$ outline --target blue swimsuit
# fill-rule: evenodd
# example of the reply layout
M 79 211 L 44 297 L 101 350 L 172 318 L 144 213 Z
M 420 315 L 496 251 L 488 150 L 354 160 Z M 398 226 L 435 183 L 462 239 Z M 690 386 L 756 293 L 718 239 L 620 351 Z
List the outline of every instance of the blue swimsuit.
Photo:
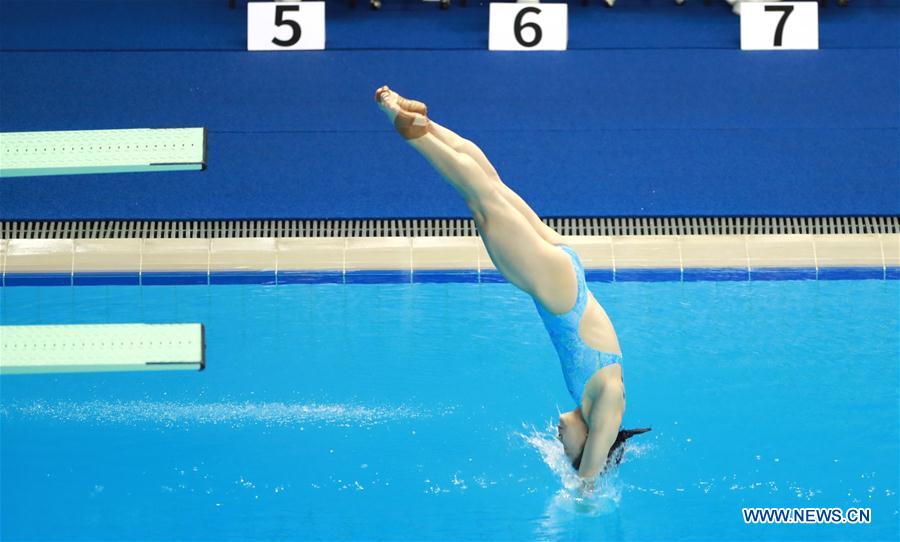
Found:
M 535 297 L 535 304 L 559 356 L 564 377 L 568 390 L 579 408 L 582 403 L 582 396 L 587 381 L 601 368 L 616 363 L 621 363 L 622 355 L 601 352 L 590 347 L 581 338 L 578 332 L 579 324 L 587 305 L 587 288 L 585 280 L 584 269 L 578 256 L 569 246 L 557 245 L 571 256 L 576 275 L 578 288 L 576 302 L 570 311 L 560 315 L 556 315 L 546 310 Z

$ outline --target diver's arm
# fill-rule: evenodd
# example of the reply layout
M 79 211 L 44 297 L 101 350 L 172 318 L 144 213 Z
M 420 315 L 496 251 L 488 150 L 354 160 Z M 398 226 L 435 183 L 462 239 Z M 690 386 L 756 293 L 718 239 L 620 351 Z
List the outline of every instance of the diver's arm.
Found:
M 608 380 L 604 384 L 600 396 L 595 399 L 591 406 L 587 421 L 589 427 L 588 436 L 583 452 L 578 475 L 583 478 L 592 478 L 601 472 L 605 466 L 610 449 L 613 445 L 617 436 L 624 412 L 624 390 L 621 381 Z

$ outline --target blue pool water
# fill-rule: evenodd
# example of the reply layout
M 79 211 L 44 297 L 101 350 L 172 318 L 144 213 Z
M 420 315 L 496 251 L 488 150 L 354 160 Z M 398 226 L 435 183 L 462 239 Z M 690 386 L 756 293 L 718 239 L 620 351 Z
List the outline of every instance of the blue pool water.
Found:
M 623 348 L 628 401 L 626 426 L 654 426 L 628 453 L 625 461 L 589 498 L 565 489 L 571 482 L 550 429 L 558 409 L 571 408 L 552 347 L 530 300 L 507 284 L 462 284 L 0 288 L 3 324 L 114 322 L 203 322 L 206 326 L 208 366 L 206 372 L 2 377 L 0 381 L 1 539 L 402 539 L 781 540 L 898 540 L 900 281 L 863 281 L 647 283 L 591 284 L 616 324 Z M 871 525 L 744 526 L 740 509 L 746 506 L 872 507 Z

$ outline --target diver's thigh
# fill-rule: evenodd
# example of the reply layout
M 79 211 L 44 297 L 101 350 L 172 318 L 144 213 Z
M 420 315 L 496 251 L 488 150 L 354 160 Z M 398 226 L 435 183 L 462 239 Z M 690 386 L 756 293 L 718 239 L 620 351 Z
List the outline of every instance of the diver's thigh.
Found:
M 480 217 L 476 218 L 484 243 L 495 266 L 510 282 L 536 297 L 551 311 L 561 313 L 570 309 L 577 296 L 577 282 L 570 256 L 562 250 L 544 240 L 518 211 L 498 193 L 491 198 L 482 200 L 479 207 Z

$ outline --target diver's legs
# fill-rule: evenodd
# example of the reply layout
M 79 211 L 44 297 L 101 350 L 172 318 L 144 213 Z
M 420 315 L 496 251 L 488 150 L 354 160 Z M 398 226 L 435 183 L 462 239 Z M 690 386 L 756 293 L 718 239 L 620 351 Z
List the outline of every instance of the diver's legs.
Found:
M 435 168 L 463 197 L 473 216 L 486 248 L 495 266 L 513 284 L 539 299 L 548 309 L 559 313 L 566 312 L 574 303 L 577 292 L 577 285 L 570 257 L 540 236 L 525 217 L 502 195 L 500 186 L 469 155 L 455 151 L 429 132 L 420 137 L 409 139 L 408 143 L 427 159 Z
M 431 120 L 428 130 L 443 142 L 458 152 L 464 153 L 474 159 L 486 174 L 496 182 L 500 193 L 513 207 L 523 215 L 531 226 L 543 239 L 552 244 L 564 244 L 564 238 L 554 230 L 542 222 L 540 218 L 522 198 L 502 181 L 499 175 L 482 150 L 471 141 L 442 126 Z
M 496 178 L 488 173 L 468 154 L 456 151 L 428 130 L 428 119 L 422 115 L 401 110 L 395 101 L 381 99 L 387 95 L 376 92 L 376 99 L 394 123 L 396 129 L 463 197 L 474 218 L 488 252 L 497 269 L 513 284 L 537 298 L 550 310 L 561 313 L 571 309 L 577 293 L 577 284 L 569 256 L 541 237 L 522 214 L 503 196 Z
M 499 180 L 499 176 L 496 170 L 479 147 L 469 140 L 446 128 L 430 119 L 429 132 L 433 134 L 446 144 L 458 152 L 466 154 L 473 158 L 488 175 Z
M 472 158 L 481 168 L 485 173 L 499 185 L 498 189 L 501 195 L 517 210 L 523 215 L 531 226 L 543 239 L 552 244 L 561 244 L 565 241 L 557 232 L 542 222 L 539 217 L 523 199 L 503 182 L 496 170 L 481 149 L 474 143 L 451 130 L 429 119 L 428 132 L 434 135 L 442 142 L 457 152 L 465 154 Z M 395 100 L 400 109 L 427 117 L 427 106 L 420 101 L 404 98 L 386 86 L 378 89 L 377 94 L 388 93 L 390 100 Z

